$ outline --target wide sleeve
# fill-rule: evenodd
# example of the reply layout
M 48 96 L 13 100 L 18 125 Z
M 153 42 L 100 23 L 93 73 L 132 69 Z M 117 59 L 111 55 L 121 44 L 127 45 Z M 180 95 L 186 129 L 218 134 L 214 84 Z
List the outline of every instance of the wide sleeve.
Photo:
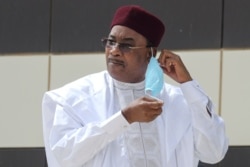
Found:
M 127 128 L 129 124 L 125 118 L 122 115 L 120 111 L 103 121 L 92 122 L 85 124 L 74 114 L 73 108 L 66 103 L 59 97 L 52 93 L 46 93 L 44 96 L 42 105 L 44 137 L 47 158 L 49 166 L 71 167 L 75 167 L 82 166 L 90 160 L 119 135 Z
M 213 103 L 210 99 L 201 88 L 196 81 L 190 81 L 180 85 L 185 98 L 191 110 L 192 114 L 192 122 L 194 134 L 195 153 L 199 158 L 202 162 L 208 163 L 212 164 L 221 161 L 224 157 L 228 149 L 228 139 L 226 135 L 224 122 L 222 118 L 216 114 Z

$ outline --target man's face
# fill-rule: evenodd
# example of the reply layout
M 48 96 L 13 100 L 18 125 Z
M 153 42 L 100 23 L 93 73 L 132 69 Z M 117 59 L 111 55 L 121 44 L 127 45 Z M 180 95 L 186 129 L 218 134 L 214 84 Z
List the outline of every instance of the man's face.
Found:
M 150 57 L 149 52 L 150 48 L 146 48 L 147 44 L 147 41 L 145 37 L 133 30 L 124 26 L 117 25 L 112 28 L 110 33 L 108 37 L 109 41 L 112 45 L 116 44 L 116 46 L 110 47 L 106 47 L 105 51 L 106 57 L 107 69 L 110 75 L 115 79 L 124 82 L 131 83 L 135 83 L 144 80 L 147 67 Z M 124 50 L 119 48 L 119 44 L 127 46 L 136 47 L 143 47 L 141 48 L 132 49 Z M 118 46 L 116 43 L 119 43 Z

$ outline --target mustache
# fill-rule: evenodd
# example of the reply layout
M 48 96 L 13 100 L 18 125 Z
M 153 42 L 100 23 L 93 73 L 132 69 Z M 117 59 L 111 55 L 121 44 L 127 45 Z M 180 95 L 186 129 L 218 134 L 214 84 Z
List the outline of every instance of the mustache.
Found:
M 120 65 L 125 66 L 125 63 L 123 61 L 116 59 L 112 58 L 108 58 L 108 63 L 112 63 Z

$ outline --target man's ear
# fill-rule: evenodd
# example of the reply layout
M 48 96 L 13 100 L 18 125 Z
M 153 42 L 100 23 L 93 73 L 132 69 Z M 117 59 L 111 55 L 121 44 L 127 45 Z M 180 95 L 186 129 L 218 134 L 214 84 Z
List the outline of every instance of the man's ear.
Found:
M 147 61 L 149 62 L 151 58 L 152 54 L 152 52 L 150 48 L 148 48 L 147 57 Z

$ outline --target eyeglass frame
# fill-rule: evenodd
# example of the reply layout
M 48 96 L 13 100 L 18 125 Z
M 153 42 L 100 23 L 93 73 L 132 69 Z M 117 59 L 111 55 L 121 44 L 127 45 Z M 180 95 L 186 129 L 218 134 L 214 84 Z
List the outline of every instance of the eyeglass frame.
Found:
M 150 46 L 149 44 L 145 46 L 128 46 L 131 44 L 124 43 L 120 43 L 115 41 L 115 40 L 108 38 L 102 38 L 101 41 L 102 41 L 102 45 L 106 48 L 113 49 L 111 48 L 118 47 L 119 50 L 125 53 L 135 49 L 149 48 L 153 46 Z M 115 44 L 111 45 L 113 44 L 108 44 L 108 42 L 113 43 Z M 150 43 L 149 41 L 148 43 Z

